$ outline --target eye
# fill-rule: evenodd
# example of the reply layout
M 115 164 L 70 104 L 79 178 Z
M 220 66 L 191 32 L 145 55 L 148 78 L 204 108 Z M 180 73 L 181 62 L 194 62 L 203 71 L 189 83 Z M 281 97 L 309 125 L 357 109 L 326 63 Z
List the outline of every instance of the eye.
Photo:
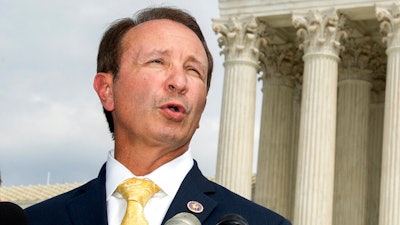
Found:
M 193 67 L 189 67 L 188 70 L 191 71 L 192 71 L 198 74 L 199 75 L 201 75 L 198 69 L 197 69 Z
M 203 71 L 195 67 L 188 67 L 187 69 L 190 74 L 192 74 L 192 76 L 198 77 L 200 80 L 205 81 L 206 77 L 204 73 L 202 72 Z
M 154 59 L 149 61 L 151 62 L 150 63 L 160 64 L 164 64 L 163 63 L 162 59 Z

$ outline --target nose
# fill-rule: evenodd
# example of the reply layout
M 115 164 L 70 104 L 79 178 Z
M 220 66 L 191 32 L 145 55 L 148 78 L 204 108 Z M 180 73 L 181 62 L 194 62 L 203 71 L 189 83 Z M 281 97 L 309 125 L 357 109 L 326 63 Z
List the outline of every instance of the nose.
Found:
M 172 92 L 176 92 L 180 94 L 182 94 L 186 93 L 187 89 L 187 82 L 188 82 L 187 78 L 182 69 L 172 68 L 171 68 L 169 72 L 168 77 L 166 81 L 166 87 L 167 91 Z

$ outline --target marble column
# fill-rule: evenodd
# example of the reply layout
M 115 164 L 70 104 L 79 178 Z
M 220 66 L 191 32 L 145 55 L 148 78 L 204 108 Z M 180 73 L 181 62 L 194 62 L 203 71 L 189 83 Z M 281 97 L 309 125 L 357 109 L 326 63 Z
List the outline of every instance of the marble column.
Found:
M 385 96 L 384 123 L 382 155 L 382 163 L 381 186 L 380 202 L 379 225 L 396 225 L 400 224 L 400 215 L 399 211 L 400 207 L 400 128 L 400 69 L 400 7 L 399 3 L 395 3 L 386 7 L 376 7 L 376 14 L 379 21 L 381 22 L 380 27 L 384 37 L 384 41 L 387 45 L 386 53 L 387 57 L 386 90 Z
M 371 75 L 372 71 L 369 68 L 369 64 L 372 59 L 372 47 L 375 43 L 368 37 L 361 38 L 352 38 L 347 41 L 345 45 L 346 51 L 341 54 L 342 61 L 339 72 L 337 123 L 335 162 L 334 200 L 333 225 L 340 225 L 348 224 L 357 225 L 366 225 L 367 213 L 366 207 L 367 185 L 367 175 L 368 165 L 367 161 L 369 113 L 371 82 Z
M 379 221 L 379 207 L 381 171 L 382 149 L 383 129 L 384 107 L 384 99 L 385 85 L 384 76 L 374 79 L 372 83 L 373 87 L 371 93 L 370 115 L 369 124 L 369 137 L 367 161 L 368 161 L 367 202 L 367 221 L 366 225 L 377 225 Z M 386 63 L 382 63 L 382 65 L 386 65 Z M 385 59 L 387 57 L 381 57 Z
M 344 22 L 344 17 L 338 16 L 335 9 L 322 11 L 314 10 L 304 14 L 297 13 L 293 15 L 293 23 L 302 42 L 301 46 L 304 50 L 304 66 L 299 141 L 294 218 L 293 223 L 297 225 L 332 225 L 334 179 L 334 163 L 335 151 L 337 88 L 339 52 L 341 48 L 340 39 L 346 34 L 341 30 Z
M 299 142 L 299 131 L 300 125 L 301 105 L 302 83 L 302 72 L 296 78 L 295 88 L 294 92 L 293 111 L 292 129 L 293 129 L 291 144 L 292 142 L 293 162 L 294 171 L 293 172 L 295 177 L 291 187 L 290 188 L 292 196 L 292 214 L 290 218 L 292 222 L 294 220 L 295 198 L 296 183 L 297 177 L 297 170 Z M 301 68 L 305 68 L 303 64 Z
M 255 17 L 249 16 L 242 17 L 234 17 L 227 19 L 222 19 L 214 20 L 214 31 L 220 34 L 219 43 L 223 48 L 222 52 L 225 56 L 225 60 L 224 64 L 225 68 L 220 127 L 217 162 L 216 181 L 222 185 L 246 198 L 251 199 L 252 187 L 252 168 L 255 120 L 255 105 L 257 76 L 259 69 L 258 62 L 261 48 L 266 45 L 266 40 L 260 37 L 259 33 L 262 29 L 262 25 L 258 24 Z
M 292 210 L 294 203 L 294 199 L 293 184 L 295 180 L 294 167 L 295 165 L 292 139 L 293 131 L 293 102 L 295 83 L 295 76 L 298 72 L 298 65 L 301 58 L 297 53 L 299 49 L 288 43 L 283 45 L 275 45 L 268 48 L 262 64 L 264 73 L 262 77 L 263 83 L 263 97 L 261 119 L 258 160 L 257 169 L 257 181 L 255 187 L 255 194 L 254 201 L 267 207 L 292 220 Z

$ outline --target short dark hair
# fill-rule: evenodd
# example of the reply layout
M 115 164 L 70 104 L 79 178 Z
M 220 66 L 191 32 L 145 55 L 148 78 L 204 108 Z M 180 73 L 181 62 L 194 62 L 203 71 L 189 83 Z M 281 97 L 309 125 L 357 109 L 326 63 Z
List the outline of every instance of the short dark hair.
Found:
M 206 53 L 208 62 L 207 81 L 207 92 L 210 88 L 213 66 L 213 59 L 200 28 L 193 16 L 183 10 L 170 7 L 157 7 L 155 8 L 146 8 L 137 12 L 133 18 L 124 18 L 116 21 L 107 29 L 102 38 L 99 47 L 97 62 L 97 72 L 103 72 L 112 74 L 115 80 L 118 75 L 122 51 L 122 39 L 128 31 L 139 24 L 153 20 L 162 19 L 166 19 L 180 23 L 184 25 L 193 31 L 201 41 Z M 110 132 L 114 135 L 114 125 L 111 112 L 103 108 L 109 127 Z

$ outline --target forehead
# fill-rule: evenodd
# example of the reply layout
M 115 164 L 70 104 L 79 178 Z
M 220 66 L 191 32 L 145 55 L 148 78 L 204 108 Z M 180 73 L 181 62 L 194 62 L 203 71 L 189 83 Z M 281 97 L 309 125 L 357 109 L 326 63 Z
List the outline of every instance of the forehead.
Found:
M 139 24 L 129 30 L 123 39 L 122 42 L 123 47 L 131 47 L 129 46 L 140 47 L 138 44 L 148 44 L 157 45 L 160 41 L 172 42 L 171 44 L 189 45 L 199 51 L 199 49 L 205 53 L 205 50 L 203 44 L 194 32 L 183 24 L 171 20 L 165 19 L 156 19 Z M 176 43 L 175 39 L 181 41 L 180 43 Z
M 153 20 L 150 20 L 139 24 L 135 26 L 130 30 L 139 32 L 148 30 L 152 30 L 156 32 L 162 30 L 174 29 L 179 30 L 185 30 L 190 33 L 194 33 L 191 35 L 195 35 L 197 37 L 195 33 L 183 24 L 172 20 L 166 19 L 157 19 Z

